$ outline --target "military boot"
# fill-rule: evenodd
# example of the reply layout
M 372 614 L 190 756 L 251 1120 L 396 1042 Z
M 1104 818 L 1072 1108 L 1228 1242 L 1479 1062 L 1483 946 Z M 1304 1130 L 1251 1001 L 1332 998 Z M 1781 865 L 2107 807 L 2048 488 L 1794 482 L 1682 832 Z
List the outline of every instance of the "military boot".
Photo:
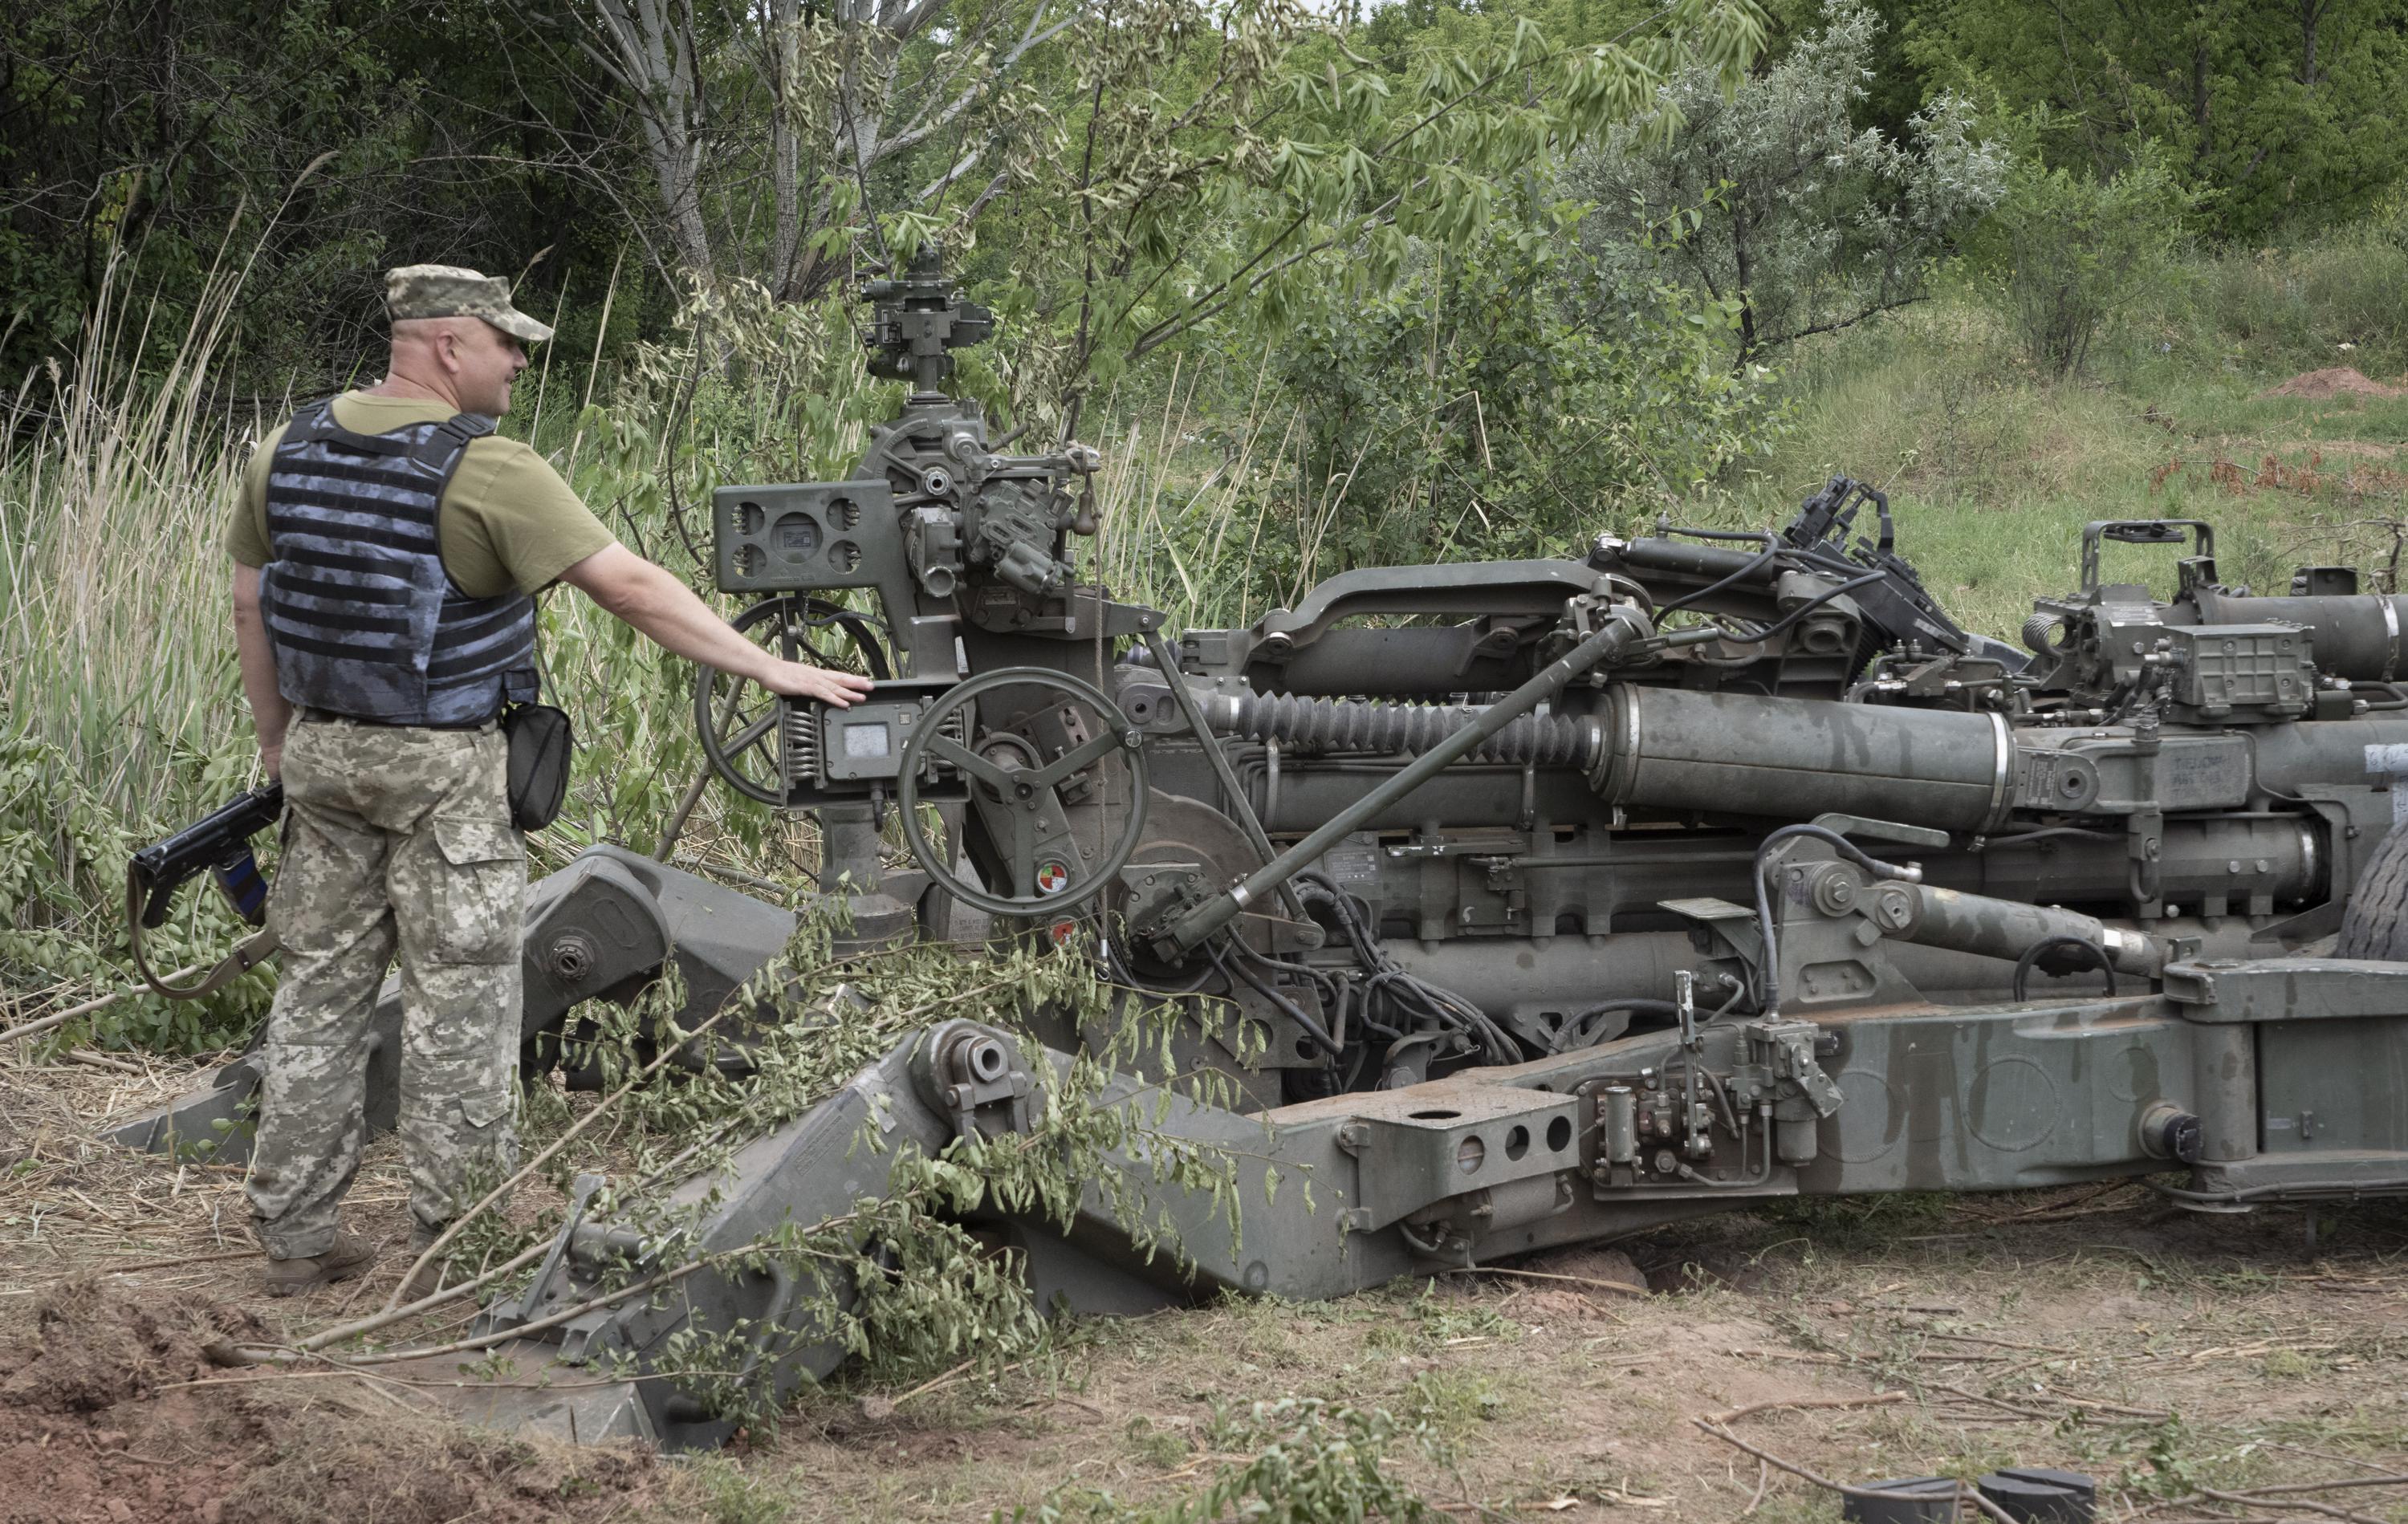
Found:
M 408 1305 L 433 1294 L 441 1289 L 445 1281 L 445 1258 L 439 1257 L 419 1268 L 406 1279 L 399 1291 L 398 1305 Z M 412 1264 L 438 1239 L 440 1230 L 428 1229 L 423 1224 L 413 1224 L 409 1252 Z
M 377 1259 L 377 1248 L 347 1232 L 338 1231 L 331 1246 L 317 1256 L 270 1260 L 263 1288 L 269 1296 L 285 1297 L 357 1276 Z

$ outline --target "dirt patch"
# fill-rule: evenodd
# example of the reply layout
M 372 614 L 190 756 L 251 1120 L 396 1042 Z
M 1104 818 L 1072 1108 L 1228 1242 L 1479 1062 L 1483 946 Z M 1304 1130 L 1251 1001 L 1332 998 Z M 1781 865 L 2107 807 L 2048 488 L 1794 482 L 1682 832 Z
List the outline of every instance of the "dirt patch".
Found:
M 343 1373 L 294 1374 L 221 1369 L 208 1354 L 211 1346 L 265 1332 L 253 1315 L 215 1303 L 140 1300 L 103 1281 L 85 1277 L 54 1289 L 36 1310 L 30 1340 L 0 1353 L 0 1474 L 22 1485 L 0 1492 L 0 1524 L 289 1524 L 368 1517 L 391 1524 L 436 1524 L 468 1517 L 508 1524 L 619 1512 L 652 1486 L 650 1455 L 620 1450 L 561 1451 L 470 1432 L 415 1412 L 405 1389 L 365 1386 Z
M 2266 391 L 2261 396 L 2320 400 L 2349 396 L 2387 399 L 2408 395 L 2408 388 L 2376 382 L 2352 367 L 2332 367 L 2303 373 Z
M 1650 1280 L 1629 1255 L 1620 1248 L 1589 1246 L 1557 1250 L 1527 1258 L 1508 1268 L 1509 1275 L 1532 1280 L 1526 1305 L 1533 1315 L 1555 1317 L 1581 1317 L 1611 1311 L 1615 1305 L 1650 1290 Z
M 2317 440 L 2314 448 L 2322 454 L 2349 459 L 2363 459 L 2380 462 L 2388 462 L 2398 458 L 2401 449 L 2400 445 L 2360 440 Z
M 2254 491 L 2279 491 L 2356 506 L 2357 500 L 2370 493 L 2396 491 L 2408 481 L 2408 474 L 2377 463 L 2396 458 L 2389 447 L 2358 445 L 2353 442 L 2319 441 L 2303 448 L 2305 460 L 2286 461 L 2274 451 L 2262 452 L 2254 467 L 2217 452 L 2207 464 L 2207 480 L 2225 496 L 2243 497 Z M 2167 491 L 2170 481 L 2188 478 L 2192 463 L 2177 454 L 2150 471 L 2147 480 L 2147 494 L 2155 498 Z M 2328 463 L 2328 455 L 2343 459 Z

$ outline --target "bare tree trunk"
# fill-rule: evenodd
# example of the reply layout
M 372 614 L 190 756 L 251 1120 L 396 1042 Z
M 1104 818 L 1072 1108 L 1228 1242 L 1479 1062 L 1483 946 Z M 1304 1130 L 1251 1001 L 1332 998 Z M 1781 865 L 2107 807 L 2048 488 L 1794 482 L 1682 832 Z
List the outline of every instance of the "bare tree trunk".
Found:
M 839 12 L 849 37 L 848 54 L 831 107 L 830 137 L 834 151 L 833 165 L 839 165 L 866 188 L 867 170 L 880 158 L 882 115 L 901 40 L 891 29 L 901 7 L 887 0 L 839 0 Z
M 579 46 L 608 73 L 636 118 L 678 262 L 707 282 L 753 273 L 779 300 L 806 300 L 830 278 L 832 267 L 811 249 L 811 235 L 832 213 L 827 180 L 851 181 L 868 217 L 869 175 L 881 163 L 915 150 L 961 120 L 992 78 L 1070 26 L 1079 13 L 1047 22 L 1054 0 L 1037 3 L 1017 43 L 995 58 L 982 47 L 997 19 L 982 21 L 975 36 L 953 39 L 961 53 L 949 69 L 920 84 L 916 112 L 899 107 L 893 95 L 904 49 L 943 14 L 953 0 L 592 0 L 593 35 Z M 728 38 L 767 89 L 766 137 L 733 144 L 728 133 L 757 115 L 716 121 L 705 87 L 714 76 L 700 51 Z M 715 233 L 705 214 L 705 177 L 724 181 L 732 170 L 767 177 L 766 194 L 741 205 L 748 216 Z M 806 73 L 813 50 L 830 43 L 817 24 L 823 15 L 834 26 L 841 64 L 830 99 Z M 975 167 L 982 150 L 966 150 L 921 198 L 935 194 Z M 770 213 L 766 236 L 752 244 L 753 220 L 764 207 Z
M 702 216 L 697 62 L 693 53 L 692 12 L 683 0 L 595 0 L 615 57 L 609 60 L 629 85 L 645 146 L 668 217 L 670 235 L 681 263 L 707 283 L 715 279 L 716 263 Z
M 769 0 L 767 21 L 770 32 L 764 52 L 770 64 L 769 131 L 774 223 L 771 234 L 767 285 L 781 301 L 794 298 L 801 237 L 800 158 L 793 113 L 800 65 L 799 13 L 796 0 Z

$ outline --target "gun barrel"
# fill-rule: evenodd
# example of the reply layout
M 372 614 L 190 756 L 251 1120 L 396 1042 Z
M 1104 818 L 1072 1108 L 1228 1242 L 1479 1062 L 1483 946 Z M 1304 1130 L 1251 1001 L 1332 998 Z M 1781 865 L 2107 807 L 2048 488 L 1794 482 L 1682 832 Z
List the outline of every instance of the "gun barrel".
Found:
M 129 872 L 145 890 L 172 889 L 194 875 L 218 864 L 231 850 L 276 820 L 284 808 L 281 782 L 271 782 L 241 795 L 207 817 L 132 854 Z

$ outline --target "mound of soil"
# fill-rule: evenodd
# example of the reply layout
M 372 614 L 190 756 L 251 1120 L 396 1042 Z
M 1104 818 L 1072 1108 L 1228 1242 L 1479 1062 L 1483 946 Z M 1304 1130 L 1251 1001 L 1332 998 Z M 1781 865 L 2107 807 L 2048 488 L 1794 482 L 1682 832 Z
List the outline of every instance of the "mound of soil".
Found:
M 2344 395 L 2386 399 L 2408 395 L 2408 387 L 2387 385 L 2374 381 L 2351 367 L 2333 367 L 2308 372 L 2292 377 L 2261 394 L 2267 397 L 2286 397 L 2311 400 L 2327 400 Z
M 652 1485 L 651 1457 L 627 1450 L 559 1451 L 480 1434 L 412 1411 L 408 1403 L 336 1374 L 319 1378 L 221 1369 L 207 1355 L 210 1346 L 268 1334 L 251 1315 L 218 1304 L 151 1305 L 106 1282 L 88 1278 L 61 1286 L 38 1307 L 32 1345 L 0 1348 L 0 1474 L 15 1484 L 0 1490 L 0 1524 L 318 1524 L 324 1519 L 374 1518 L 384 1524 L 437 1524 L 467 1517 L 502 1524 L 595 1517 L 623 1509 Z

